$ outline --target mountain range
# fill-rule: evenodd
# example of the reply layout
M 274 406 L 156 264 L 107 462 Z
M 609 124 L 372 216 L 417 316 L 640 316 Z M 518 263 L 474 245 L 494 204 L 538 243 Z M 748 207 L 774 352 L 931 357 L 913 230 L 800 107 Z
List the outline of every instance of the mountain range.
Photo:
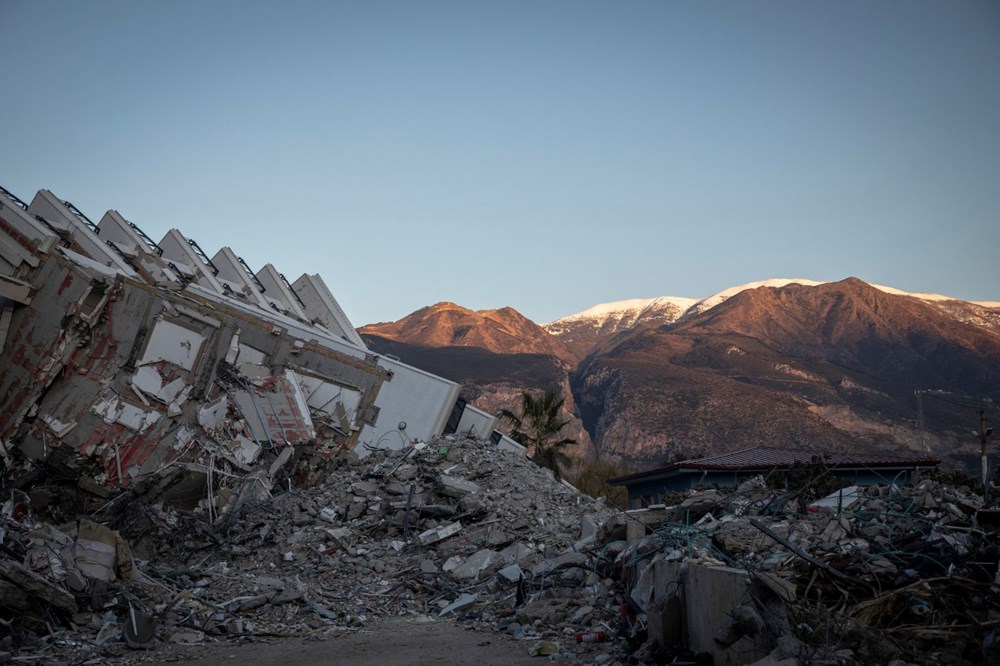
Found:
M 676 455 L 712 454 L 757 445 L 785 446 L 818 450 L 889 451 L 931 454 L 971 469 L 980 441 L 969 432 L 978 427 L 978 409 L 991 413 L 1000 398 L 1000 302 L 973 303 L 934 294 L 914 294 L 850 278 L 828 283 L 802 279 L 773 279 L 736 286 L 705 298 L 660 297 L 603 304 L 540 326 L 511 308 L 475 312 L 447 302 L 424 308 L 396 322 L 360 328 L 369 347 L 462 383 L 468 400 L 489 411 L 513 407 L 522 389 L 555 390 L 565 395 L 570 435 L 581 441 L 578 456 L 596 451 L 638 469 L 659 464 Z

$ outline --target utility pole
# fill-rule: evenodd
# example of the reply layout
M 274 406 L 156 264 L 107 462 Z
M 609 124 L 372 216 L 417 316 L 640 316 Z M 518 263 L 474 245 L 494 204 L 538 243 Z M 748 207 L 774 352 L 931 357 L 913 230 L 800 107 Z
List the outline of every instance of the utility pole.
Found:
M 984 503 L 989 500 L 989 467 L 987 445 L 987 439 L 992 433 L 992 428 L 987 427 L 987 420 L 984 409 L 979 411 L 980 419 L 979 435 L 981 446 L 981 459 Z

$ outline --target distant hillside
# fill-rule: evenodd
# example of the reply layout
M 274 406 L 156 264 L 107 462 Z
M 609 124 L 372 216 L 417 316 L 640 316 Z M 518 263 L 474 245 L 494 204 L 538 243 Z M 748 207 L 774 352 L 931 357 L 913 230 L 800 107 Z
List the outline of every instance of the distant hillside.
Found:
M 474 347 L 500 354 L 542 354 L 552 356 L 572 365 L 579 359 L 566 345 L 512 308 L 507 307 L 496 310 L 473 311 L 453 303 L 443 302 L 418 310 L 396 322 L 374 324 L 362 327 L 359 332 L 364 335 L 373 335 L 390 340 L 425 347 Z
M 762 287 L 782 287 L 794 284 L 812 287 L 828 283 L 801 278 L 771 278 L 730 287 L 704 298 L 693 298 L 666 296 L 648 299 L 635 299 L 599 304 L 585 310 L 542 325 L 545 330 L 557 337 L 582 358 L 621 333 L 645 326 L 671 324 L 706 311 L 745 291 Z M 910 297 L 930 304 L 952 318 L 1000 333 L 1000 302 L 968 302 L 934 293 L 912 293 L 881 285 L 873 285 L 874 289 L 893 295 Z
M 485 410 L 514 409 L 522 390 L 555 390 L 566 396 L 572 434 L 586 444 L 575 452 L 584 455 L 592 444 L 608 457 L 622 459 L 637 468 L 658 464 L 677 453 L 714 453 L 757 445 L 788 446 L 817 450 L 893 451 L 935 455 L 970 468 L 980 446 L 969 432 L 978 425 L 978 408 L 985 408 L 994 424 L 1000 420 L 1000 304 L 967 302 L 933 294 L 912 294 L 851 278 L 830 284 L 802 279 L 770 279 L 729 288 L 703 299 L 665 297 L 608 303 L 539 327 L 510 308 L 475 312 L 447 302 L 424 308 L 395 323 L 367 326 L 360 330 L 369 348 L 462 383 L 467 399 Z
M 988 328 L 964 323 L 923 299 L 886 293 L 854 278 L 810 287 L 797 284 L 743 290 L 711 308 L 667 326 L 637 330 L 615 340 L 613 344 L 580 365 L 571 382 L 585 423 L 603 451 L 634 460 L 657 461 L 681 450 L 722 451 L 763 444 L 813 448 L 902 449 L 948 457 L 957 452 L 972 454 L 966 433 L 975 423 L 969 408 L 956 403 L 972 399 L 1000 401 L 1000 336 Z M 927 401 L 921 409 L 913 391 L 937 389 L 957 399 Z

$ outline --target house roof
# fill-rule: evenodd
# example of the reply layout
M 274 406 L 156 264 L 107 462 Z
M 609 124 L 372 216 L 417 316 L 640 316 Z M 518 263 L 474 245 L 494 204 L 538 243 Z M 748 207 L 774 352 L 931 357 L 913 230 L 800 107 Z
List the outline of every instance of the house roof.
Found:
M 870 454 L 839 453 L 758 446 L 704 458 L 682 461 L 666 466 L 611 479 L 610 483 L 617 485 L 626 485 L 630 482 L 669 476 L 690 471 L 718 470 L 723 471 L 750 471 L 789 467 L 796 463 L 807 463 L 819 456 L 832 468 L 907 468 L 933 466 L 939 463 L 938 459 Z

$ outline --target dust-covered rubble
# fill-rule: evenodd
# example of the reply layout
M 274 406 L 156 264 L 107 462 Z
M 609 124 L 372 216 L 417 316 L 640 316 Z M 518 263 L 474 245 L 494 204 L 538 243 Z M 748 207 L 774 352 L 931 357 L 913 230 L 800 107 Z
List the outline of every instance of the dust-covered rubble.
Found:
M 610 579 L 602 579 L 591 564 L 598 528 L 615 512 L 566 485 L 521 455 L 500 450 L 489 441 L 448 437 L 428 445 L 419 443 L 403 451 L 376 452 L 361 460 L 348 453 L 333 463 L 326 483 L 307 489 L 293 489 L 266 501 L 251 502 L 219 524 L 208 523 L 205 512 L 183 512 L 160 503 L 136 506 L 121 534 L 89 521 L 58 528 L 38 520 L 25 505 L 23 515 L 5 511 L 6 549 L 13 556 L 9 562 L 34 573 L 67 596 L 61 630 L 52 632 L 48 608 L 34 620 L 22 622 L 6 639 L 26 652 L 77 661 L 72 650 L 133 661 L 149 658 L 165 646 L 221 639 L 252 640 L 272 636 L 327 636 L 357 630 L 385 617 L 404 615 L 458 618 L 505 627 L 518 619 L 526 636 L 574 631 L 612 622 L 621 602 Z M 156 626 L 148 642 L 151 654 L 124 653 L 123 630 L 136 612 Z M 533 616 L 549 589 L 572 585 L 574 602 L 555 604 L 540 617 Z M 99 563 L 84 562 L 82 546 L 91 543 L 107 546 Z M 82 535 L 83 524 L 99 530 L 100 538 L 89 542 Z M 38 598 L 24 603 L 24 612 L 38 611 Z
M 802 492 L 770 489 L 761 477 L 733 489 L 693 490 L 677 504 L 624 513 L 582 494 L 522 456 L 502 450 L 490 441 L 451 436 L 396 451 L 377 451 L 362 460 L 348 453 L 331 460 L 325 482 L 307 489 L 291 487 L 269 499 L 248 501 L 219 519 L 202 507 L 189 511 L 131 496 L 129 510 L 99 511 L 68 524 L 53 525 L 32 509 L 28 494 L 14 495 L 4 503 L 0 587 L 3 593 L 0 657 L 18 663 L 135 663 L 168 659 L 182 646 L 306 637 L 321 639 L 365 630 L 390 617 L 459 622 L 475 629 L 505 632 L 523 641 L 527 653 L 572 663 L 645 664 L 996 664 L 1000 605 L 996 512 L 973 493 L 925 477 L 907 485 L 844 488 L 816 501 L 805 502 Z

